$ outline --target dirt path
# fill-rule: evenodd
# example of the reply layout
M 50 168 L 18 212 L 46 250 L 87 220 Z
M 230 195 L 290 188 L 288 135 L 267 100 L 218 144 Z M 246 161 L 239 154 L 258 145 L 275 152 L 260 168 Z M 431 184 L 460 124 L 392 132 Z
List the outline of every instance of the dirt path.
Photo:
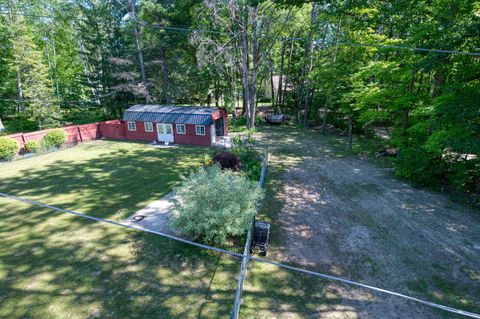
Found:
M 407 184 L 393 178 L 389 172 L 357 156 L 342 156 L 326 142 L 330 139 L 311 134 L 273 128 L 266 131 L 271 147 L 271 165 L 273 170 L 282 170 L 276 197 L 284 203 L 281 212 L 274 219 L 274 230 L 281 233 L 273 243 L 273 258 L 339 276 L 476 312 L 480 312 L 480 214 L 452 202 L 443 196 L 424 190 L 415 189 Z M 375 302 L 360 302 L 379 297 L 362 290 L 331 284 L 342 297 L 342 302 L 338 306 L 339 311 L 319 312 L 315 317 L 334 318 L 438 318 L 439 312 L 426 307 L 406 302 L 396 297 L 383 297 Z M 345 312 L 344 306 L 352 311 Z

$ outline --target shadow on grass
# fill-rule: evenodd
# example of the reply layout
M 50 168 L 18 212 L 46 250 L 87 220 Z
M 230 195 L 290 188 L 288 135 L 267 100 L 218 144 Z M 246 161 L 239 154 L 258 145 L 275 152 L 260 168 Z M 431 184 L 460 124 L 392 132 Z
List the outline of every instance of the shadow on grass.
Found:
M 97 223 L 24 203 L 0 198 L 0 318 L 198 318 L 227 317 L 232 307 L 239 261 L 153 235 Z M 168 192 L 181 175 L 200 164 L 204 148 L 184 148 L 158 149 L 135 143 L 102 142 L 83 145 L 40 158 L 22 161 L 1 169 L 0 191 L 108 219 L 121 219 Z
M 235 289 L 235 275 L 238 270 L 238 261 L 156 236 L 87 221 L 25 204 L 20 205 L 1 199 L 0 215 L 0 318 L 66 318 L 85 318 L 99 310 L 102 318 L 191 318 L 226 317 L 230 311 Z M 10 225 L 18 225 L 14 231 L 10 231 Z
M 91 213 L 98 217 L 109 218 L 116 217 L 120 219 L 125 218 L 152 200 L 157 199 L 168 193 L 181 176 L 193 168 L 201 165 L 202 155 L 205 149 L 184 147 L 161 149 L 156 149 L 143 144 L 120 142 L 104 142 L 102 143 L 83 144 L 74 148 L 47 155 L 42 158 L 34 159 L 38 165 L 30 165 L 27 160 L 15 163 L 15 175 L 0 180 L 0 191 L 13 195 L 41 201 L 68 209 Z M 3 167 L 4 171 L 10 170 L 8 166 Z
M 479 294 L 478 260 L 470 244 L 464 244 L 466 240 L 477 242 L 479 238 L 476 232 L 479 226 L 467 222 L 477 220 L 473 215 L 454 212 L 459 216 L 453 216 L 435 201 L 429 202 L 430 194 L 419 195 L 407 185 L 386 177 L 382 171 L 355 155 L 337 150 L 345 146 L 337 138 L 301 130 L 291 130 L 287 127 L 271 127 L 260 132 L 271 144 L 271 159 L 267 178 L 266 197 L 257 218 L 272 222 L 272 230 L 269 259 L 282 260 L 291 265 L 379 286 L 469 311 L 479 312 Z M 462 318 L 452 314 L 400 299 L 284 270 L 252 261 L 249 267 L 242 308 L 242 318 L 316 318 L 320 317 L 373 318 Z M 339 247 L 356 226 L 369 231 L 368 245 L 361 246 L 362 238 L 353 237 L 353 247 Z M 364 205 L 367 201 L 385 203 L 385 210 L 375 211 L 372 206 Z M 458 240 L 458 247 L 437 240 L 441 238 Z M 355 184 L 347 175 L 356 175 L 363 180 Z M 430 269 L 434 262 L 442 265 L 443 269 Z M 421 283 L 409 282 L 408 278 L 423 279 Z M 427 235 L 429 231 L 435 232 L 432 242 Z M 325 214 L 332 214 L 330 223 L 326 222 Z M 457 284 L 449 279 L 454 271 Z M 310 165 L 317 163 L 326 163 L 330 165 Z M 462 263 L 465 269 L 456 270 Z M 463 231 L 452 231 L 452 227 Z M 287 195 L 292 201 L 286 201 Z M 289 205 L 298 205 L 295 209 Z

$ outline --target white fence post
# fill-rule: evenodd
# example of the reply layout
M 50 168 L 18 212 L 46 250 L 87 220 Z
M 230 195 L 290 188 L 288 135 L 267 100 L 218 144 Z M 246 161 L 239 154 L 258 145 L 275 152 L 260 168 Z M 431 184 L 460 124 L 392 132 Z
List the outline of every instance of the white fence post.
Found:
M 235 319 L 239 319 L 239 314 L 241 303 L 242 294 L 247 272 L 248 264 L 250 260 L 248 257 L 243 257 L 242 260 L 239 277 L 238 278 L 237 286 L 233 309 L 230 318 Z M 251 222 L 248 231 L 244 251 L 243 255 L 247 255 L 250 256 L 250 252 L 251 244 L 255 223 L 255 216 Z M 268 144 L 265 148 L 263 163 L 261 173 L 258 184 L 260 188 L 262 188 L 265 180 L 265 176 L 268 165 Z

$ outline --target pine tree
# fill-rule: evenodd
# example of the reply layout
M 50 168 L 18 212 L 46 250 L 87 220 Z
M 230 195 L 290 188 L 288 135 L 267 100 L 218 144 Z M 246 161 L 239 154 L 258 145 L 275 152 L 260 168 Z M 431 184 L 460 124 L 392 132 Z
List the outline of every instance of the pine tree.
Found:
M 44 61 L 43 53 L 37 46 L 34 40 L 32 30 L 26 22 L 24 16 L 16 16 L 11 19 L 12 36 L 10 42 L 13 49 L 13 60 L 10 67 L 17 76 L 17 90 L 19 102 L 18 111 L 26 113 L 30 118 L 36 122 L 39 128 L 56 126 L 58 123 L 59 113 L 59 109 L 54 98 L 53 86 L 49 76 L 49 71 L 47 66 Z

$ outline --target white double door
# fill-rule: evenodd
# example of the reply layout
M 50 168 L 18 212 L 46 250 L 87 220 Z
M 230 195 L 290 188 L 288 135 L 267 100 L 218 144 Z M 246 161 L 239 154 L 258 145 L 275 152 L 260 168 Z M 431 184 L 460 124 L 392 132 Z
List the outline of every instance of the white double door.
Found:
M 173 143 L 174 141 L 173 127 L 172 124 L 156 123 L 158 139 L 161 142 L 166 142 Z

